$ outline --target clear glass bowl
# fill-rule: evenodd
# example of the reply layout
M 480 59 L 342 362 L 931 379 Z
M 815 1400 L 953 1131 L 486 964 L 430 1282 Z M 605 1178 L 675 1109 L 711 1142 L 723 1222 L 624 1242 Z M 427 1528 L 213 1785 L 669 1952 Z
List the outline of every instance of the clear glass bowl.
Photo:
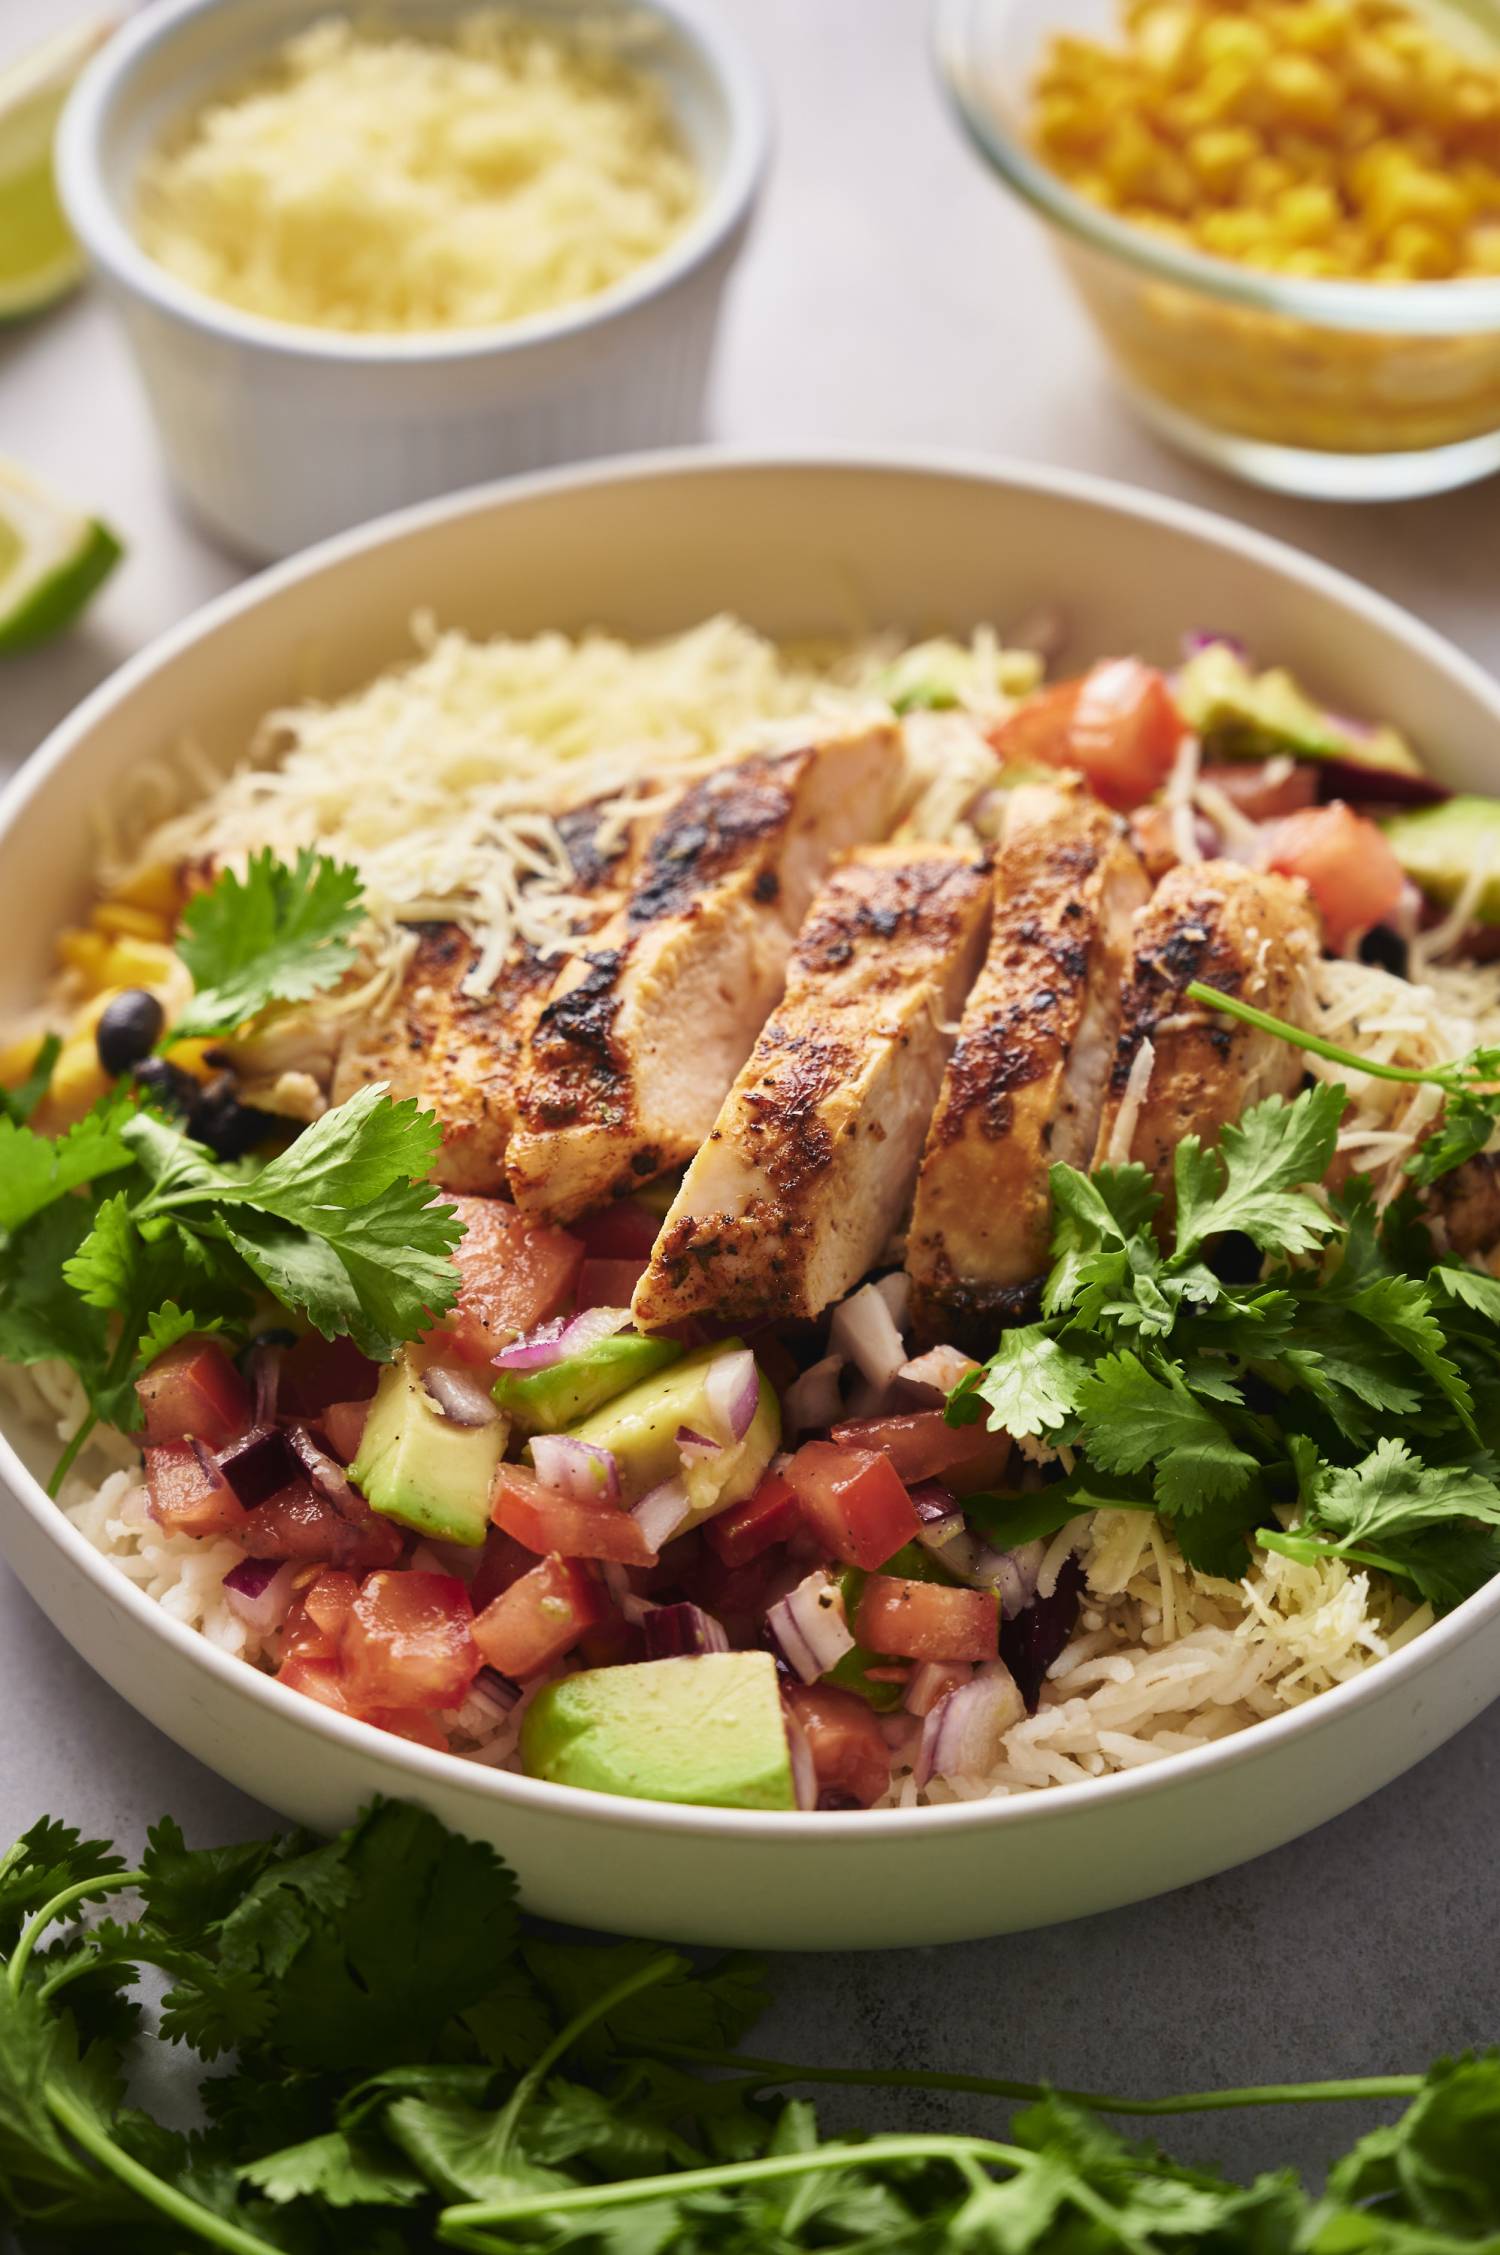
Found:
M 1166 438 L 1226 469 L 1267 487 L 1319 498 L 1387 501 L 1445 490 L 1500 470 L 1500 279 L 1394 284 L 1305 280 L 1238 265 L 1158 239 L 1072 192 L 1028 147 L 1026 113 L 1030 86 L 1044 45 L 1059 32 L 1118 38 L 1114 0 L 936 0 L 935 27 L 940 73 L 968 136 L 1003 182 L 1039 212 L 1136 408 Z M 1469 43 L 1478 26 L 1500 44 L 1500 18 L 1481 2 L 1463 9 Z

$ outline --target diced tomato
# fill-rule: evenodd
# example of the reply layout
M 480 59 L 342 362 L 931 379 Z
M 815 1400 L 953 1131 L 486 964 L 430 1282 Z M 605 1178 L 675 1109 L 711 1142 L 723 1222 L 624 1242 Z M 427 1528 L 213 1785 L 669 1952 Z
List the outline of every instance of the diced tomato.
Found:
M 644 1266 L 652 1251 L 661 1226 L 660 1218 L 638 1200 L 628 1197 L 617 1200 L 581 1221 L 577 1230 L 583 1241 L 586 1260 L 634 1260 Z
M 1291 815 L 1276 825 L 1265 841 L 1261 858 L 1265 867 L 1305 881 L 1321 914 L 1326 939 L 1333 949 L 1392 914 L 1400 899 L 1405 881 L 1403 870 L 1381 829 L 1336 799 L 1325 805 Z
M 448 1751 L 448 1738 L 432 1715 L 418 1711 L 377 1710 L 364 1718 L 382 1730 L 435 1751 Z
M 628 1621 L 617 1611 L 611 1611 L 604 1620 L 584 1633 L 579 1642 L 579 1655 L 587 1667 L 595 1668 L 640 1662 L 647 1656 L 644 1632 L 638 1624 Z
M 483 1551 L 469 1586 L 472 1605 L 477 1614 L 514 1583 L 536 1566 L 536 1555 L 493 1524 L 486 1533 Z
M 369 1574 L 344 1620 L 340 1638 L 340 1656 L 350 1703 L 361 1709 L 436 1709 L 460 1704 L 483 1663 L 472 1633 L 472 1609 L 467 1588 L 456 1576 L 407 1569 Z
M 189 1441 L 174 1440 L 147 1447 L 143 1451 L 151 1514 L 164 1531 L 204 1538 L 234 1532 L 243 1524 L 247 1514 L 227 1485 L 210 1481 Z
M 588 1629 L 603 1621 L 609 1609 L 602 1589 L 579 1562 L 553 1557 L 532 1568 L 474 1618 L 473 1635 L 484 1661 L 514 1680 L 523 1680 L 558 1661 Z
M 949 1426 L 941 1408 L 884 1418 L 848 1421 L 832 1428 L 831 1440 L 842 1447 L 885 1452 L 905 1485 L 936 1479 L 958 1494 L 972 1494 L 1002 1485 L 1013 1448 L 1008 1434 L 990 1432 L 983 1420 L 967 1426 Z
M 979 1662 L 998 1659 L 999 1614 L 996 1593 L 872 1574 L 861 1593 L 853 1626 L 857 1640 L 874 1652 L 915 1660 Z
M 1240 812 L 1253 822 L 1276 821 L 1314 805 L 1320 784 L 1314 763 L 1281 759 L 1267 762 L 1229 761 L 1204 765 L 1200 780 L 1218 790 Z
M 584 1251 L 580 1240 L 566 1232 L 525 1218 L 514 1206 L 497 1199 L 449 1194 L 466 1230 L 453 1254 L 461 1276 L 459 1297 L 432 1336 L 468 1362 L 484 1364 L 517 1333 L 528 1332 L 560 1310 L 572 1297 Z
M 841 1447 L 827 1440 L 806 1442 L 787 1463 L 784 1474 L 797 1495 L 804 1514 L 829 1551 L 847 1563 L 870 1569 L 877 1568 L 919 1532 L 920 1521 L 888 1454 L 854 1447 Z
M 587 1258 L 581 1264 L 577 1287 L 577 1307 L 580 1312 L 596 1307 L 628 1307 L 647 1264 L 647 1256 L 603 1259 Z
M 366 1508 L 359 1517 L 347 1516 L 309 1486 L 300 1484 L 285 1488 L 248 1513 L 234 1531 L 240 1546 L 252 1557 L 312 1561 L 337 1565 L 357 1573 L 392 1566 L 400 1556 L 405 1542 L 400 1528 Z
M 359 1584 L 352 1574 L 326 1568 L 307 1583 L 290 1608 L 281 1629 L 279 1647 L 283 1663 L 292 1659 L 336 1662 L 344 1622 L 357 1596 Z
M 796 1492 L 780 1472 L 768 1471 L 752 1495 L 705 1524 L 705 1539 L 726 1567 L 739 1567 L 778 1543 L 785 1542 L 799 1524 L 801 1514 Z
M 292 1656 L 278 1670 L 277 1681 L 341 1713 L 348 1714 L 353 1712 L 347 1698 L 342 1670 L 336 1660 Z
M 1152 796 L 1171 772 L 1184 729 L 1162 672 L 1130 657 L 1098 662 L 1080 681 L 1062 683 L 1026 699 L 991 732 L 991 742 L 1003 759 L 1017 764 L 1036 763 L 1081 769 L 1097 797 L 1118 810 L 1128 811 Z
M 679 1593 L 721 1621 L 734 1648 L 757 1643 L 768 1607 L 804 1577 L 806 1563 L 794 1560 L 785 1552 L 774 1547 L 738 1565 L 730 1566 L 705 1547 L 691 1566 L 681 1573 L 671 1594 Z M 670 1562 L 675 1544 L 665 1554 Z
M 788 1704 L 807 1741 L 815 1772 L 820 1806 L 870 1806 L 886 1792 L 890 1778 L 891 1754 L 869 1703 L 852 1693 L 830 1685 L 792 1686 L 786 1693 Z
M 281 1414 L 301 1419 L 318 1419 L 332 1402 L 366 1402 L 374 1395 L 381 1366 L 364 1355 L 346 1335 L 328 1341 L 315 1331 L 302 1337 L 282 1355 L 278 1377 L 276 1406 Z
M 213 1340 L 186 1339 L 156 1359 L 135 1384 L 144 1415 L 146 1443 L 155 1444 L 196 1436 L 215 1451 L 243 1433 L 251 1423 L 252 1403 L 248 1388 L 222 1345 Z
M 568 1558 L 608 1560 L 627 1565 L 653 1566 L 658 1558 L 630 1513 L 613 1504 L 576 1502 L 547 1487 L 527 1468 L 506 1463 L 499 1466 L 491 1496 L 491 1517 L 496 1524 L 538 1556 L 559 1555 Z
M 332 1402 L 320 1412 L 318 1421 L 334 1453 L 347 1464 L 357 1454 L 369 1410 L 368 1399 Z

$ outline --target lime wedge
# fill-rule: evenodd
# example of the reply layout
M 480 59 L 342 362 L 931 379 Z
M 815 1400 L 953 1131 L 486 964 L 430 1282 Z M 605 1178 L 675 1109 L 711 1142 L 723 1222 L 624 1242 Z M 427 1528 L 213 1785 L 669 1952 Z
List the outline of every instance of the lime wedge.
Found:
M 74 80 L 112 25 L 105 19 L 95 18 L 62 31 L 32 53 L 0 70 L 0 321 L 22 317 L 51 303 L 75 284 L 83 270 L 83 260 L 64 220 L 54 185 L 52 150 L 56 120 Z
M 82 515 L 13 464 L 0 460 L 0 655 L 30 648 L 69 626 L 120 557 L 122 546 L 105 524 Z

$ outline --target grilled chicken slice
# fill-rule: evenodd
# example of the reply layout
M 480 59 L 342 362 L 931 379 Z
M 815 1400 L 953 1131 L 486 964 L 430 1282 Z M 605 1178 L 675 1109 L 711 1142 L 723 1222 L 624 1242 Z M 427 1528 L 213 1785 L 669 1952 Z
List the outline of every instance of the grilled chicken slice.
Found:
M 1133 960 L 1093 1163 L 1137 1161 L 1152 1171 L 1170 1209 L 1175 1146 L 1188 1134 L 1212 1143 L 1222 1127 L 1268 1095 L 1292 1093 L 1303 1075 L 1301 1052 L 1276 1038 L 1185 1001 L 1186 986 L 1197 979 L 1298 1025 L 1307 1023 L 1309 975 L 1320 949 L 1317 913 L 1300 884 L 1223 859 L 1177 867 L 1166 876 L 1136 923 Z
M 396 1098 L 412 1097 L 438 1117 L 444 1137 L 434 1176 L 446 1189 L 483 1194 L 505 1190 L 504 1165 L 528 1035 L 557 977 L 558 963 L 521 944 L 513 948 L 490 989 L 476 995 L 465 994 L 464 983 L 478 958 L 478 951 L 459 926 L 439 922 L 417 926 L 418 944 L 393 1007 L 375 1023 L 352 1032 L 338 1058 L 330 1093 L 335 1104 L 372 1081 L 385 1081 Z M 562 816 L 557 825 L 573 866 L 575 894 L 584 905 L 583 934 L 617 907 L 641 842 L 644 825 L 613 835 L 608 852 L 600 849 L 600 809 L 591 805 Z
M 1047 1262 L 1050 1227 L 1049 1169 L 1054 1160 L 1086 1166 L 1092 1151 L 1115 1045 L 1133 916 L 1148 896 L 1147 878 L 1119 820 L 1086 792 L 1048 786 L 1016 793 L 995 870 L 994 918 L 987 957 L 963 1014 L 919 1172 L 906 1253 L 918 1336 L 993 1348 L 995 1325 L 1024 1311 Z
M 874 1263 L 902 1217 L 952 1037 L 945 1032 L 978 968 L 988 923 L 991 886 L 984 865 L 951 847 L 885 845 L 863 849 L 836 870 L 815 899 L 792 954 L 784 999 L 765 1027 L 684 1179 L 635 1296 L 632 1313 L 643 1328 L 660 1327 L 702 1310 L 728 1321 L 813 1317 L 845 1294 Z
M 682 795 L 650 839 L 628 900 L 561 974 L 532 1031 L 507 1170 L 515 1203 L 555 1221 L 565 1221 L 690 1157 L 711 1129 L 721 1103 L 781 992 L 792 941 L 821 875 L 839 852 L 888 831 L 897 809 L 905 762 L 897 730 L 882 725 L 780 753 L 756 754 L 715 771 Z

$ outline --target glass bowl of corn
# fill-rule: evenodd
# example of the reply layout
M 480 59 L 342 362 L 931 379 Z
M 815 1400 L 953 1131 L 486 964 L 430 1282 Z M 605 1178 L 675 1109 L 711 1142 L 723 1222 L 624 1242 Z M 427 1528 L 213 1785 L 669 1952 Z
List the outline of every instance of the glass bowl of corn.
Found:
M 1500 469 L 1500 9 L 1484 0 L 1075 0 L 937 0 L 938 66 L 965 129 L 993 170 L 1049 223 L 1060 256 L 1136 407 L 1167 439 L 1267 487 L 1321 498 L 1387 500 L 1446 490 Z

